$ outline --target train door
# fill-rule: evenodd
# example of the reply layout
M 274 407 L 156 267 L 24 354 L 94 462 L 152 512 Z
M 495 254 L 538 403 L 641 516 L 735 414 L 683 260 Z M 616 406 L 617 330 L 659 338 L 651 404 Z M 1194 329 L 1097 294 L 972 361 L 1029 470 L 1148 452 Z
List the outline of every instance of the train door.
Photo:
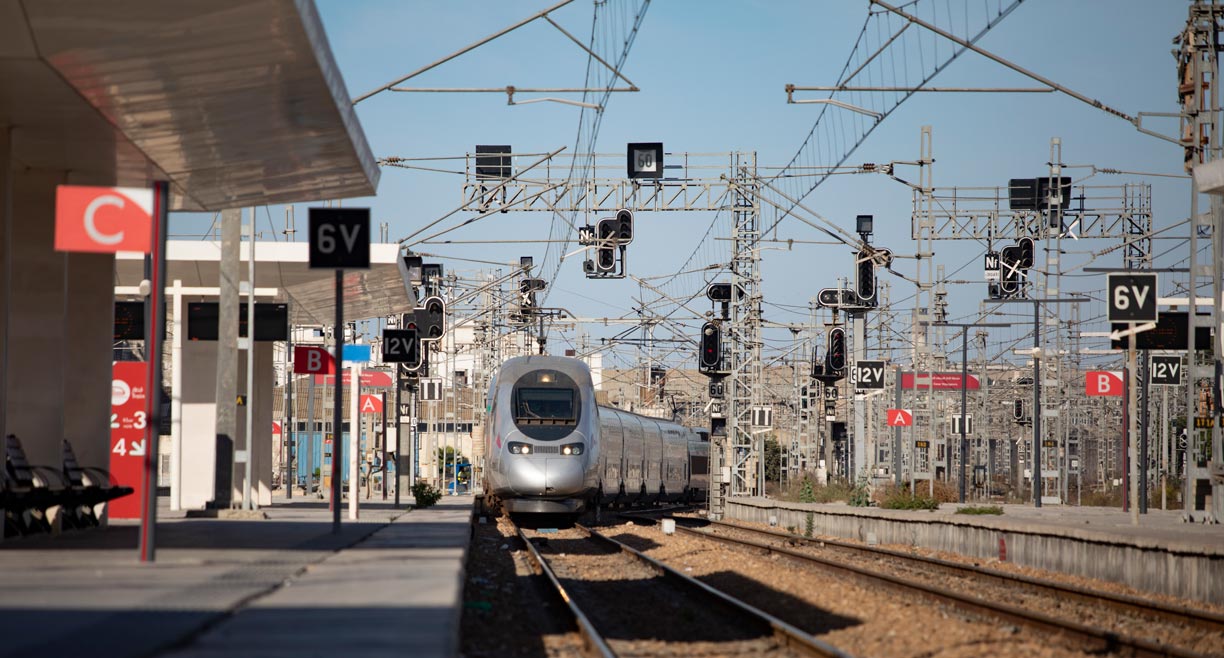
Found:
M 659 424 L 655 421 L 647 419 L 641 419 L 644 436 L 646 466 L 645 485 L 649 500 L 653 501 L 658 499 L 663 486 L 662 470 L 664 457 L 663 446 L 663 434 Z
M 664 426 L 663 439 L 664 462 L 663 467 L 663 484 L 666 491 L 668 500 L 676 500 L 682 497 L 687 481 L 687 448 L 686 433 L 674 426 Z
M 627 414 L 619 414 L 623 429 L 624 443 L 624 479 L 625 491 L 631 498 L 635 498 L 642 489 L 644 477 L 645 447 L 643 429 L 639 420 L 634 416 Z
M 603 410 L 599 415 L 600 472 L 603 484 L 602 492 L 605 500 L 614 500 L 620 492 L 624 477 L 624 439 L 621 423 L 616 414 Z

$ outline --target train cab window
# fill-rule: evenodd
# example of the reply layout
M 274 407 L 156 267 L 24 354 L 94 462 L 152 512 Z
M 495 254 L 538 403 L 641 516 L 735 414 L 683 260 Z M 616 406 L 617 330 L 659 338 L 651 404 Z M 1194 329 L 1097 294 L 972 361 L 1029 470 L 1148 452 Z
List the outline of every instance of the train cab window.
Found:
M 549 423 L 572 424 L 575 418 L 574 390 L 565 389 L 544 388 L 519 388 L 515 402 L 516 421 L 527 422 L 540 421 L 541 424 Z
M 581 396 L 577 385 L 572 378 L 559 371 L 542 369 L 529 372 L 520 377 L 514 384 L 509 407 L 516 427 L 530 438 L 548 441 L 561 439 L 569 436 L 582 419 Z

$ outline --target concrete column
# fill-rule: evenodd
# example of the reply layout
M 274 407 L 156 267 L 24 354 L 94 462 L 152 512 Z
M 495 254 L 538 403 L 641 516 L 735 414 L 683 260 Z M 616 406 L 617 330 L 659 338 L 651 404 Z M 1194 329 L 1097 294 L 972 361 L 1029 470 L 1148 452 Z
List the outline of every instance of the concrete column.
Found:
M 7 433 L 7 379 L 9 354 L 8 331 L 11 315 L 9 300 L 9 293 L 11 278 L 11 229 L 13 221 L 13 193 L 12 146 L 13 128 L 9 126 L 0 126 L 0 242 L 0 260 L 3 264 L 0 270 L 0 460 L 5 457 L 5 443 L 2 439 Z
M 182 377 L 180 398 L 182 435 L 180 443 L 182 464 L 189 466 L 180 471 L 180 504 L 182 509 L 202 509 L 216 499 L 216 488 L 219 480 L 214 471 L 218 463 L 216 452 L 219 446 L 216 429 L 216 383 L 218 343 L 209 341 L 185 341 L 182 347 L 181 365 Z
M 8 350 L 6 381 L 6 429 L 20 438 L 29 460 L 36 464 L 58 464 L 61 458 L 60 441 L 64 434 L 63 368 L 65 340 L 64 329 L 65 255 L 54 251 L 54 189 L 63 176 L 57 172 L 23 173 L 14 188 L 12 221 L 9 227 L 9 287 L 5 307 L 10 314 L 5 340 Z
M 170 498 L 169 504 L 171 510 L 180 510 L 182 498 L 182 467 L 183 433 L 182 410 L 183 395 L 182 391 L 184 378 L 182 353 L 185 324 L 183 316 L 182 281 L 176 278 L 172 283 L 170 323 L 172 328 L 171 361 L 172 380 L 171 407 Z
M 114 293 L 113 288 L 114 257 L 110 254 L 67 253 L 67 285 L 62 322 L 64 343 L 61 348 L 65 370 L 62 380 L 62 409 L 64 437 L 71 442 L 78 459 L 84 465 L 106 467 L 109 463 L 109 429 L 112 371 Z M 60 463 L 57 445 L 56 459 L 51 464 Z
M 222 210 L 222 231 L 219 285 L 219 322 L 216 360 L 215 415 L 215 476 L 216 480 L 214 504 L 219 508 L 229 508 L 233 500 L 233 455 L 238 428 L 236 403 L 238 362 L 237 344 L 239 319 L 238 298 L 240 274 L 239 265 L 241 222 L 241 209 Z

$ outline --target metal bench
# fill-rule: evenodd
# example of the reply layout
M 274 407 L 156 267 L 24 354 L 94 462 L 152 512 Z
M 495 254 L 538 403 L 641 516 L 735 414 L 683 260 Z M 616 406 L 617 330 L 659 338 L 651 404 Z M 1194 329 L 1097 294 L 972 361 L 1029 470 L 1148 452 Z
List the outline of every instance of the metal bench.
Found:
M 6 455 L 3 483 L 0 493 L 0 506 L 5 514 L 4 535 L 10 536 L 52 532 L 53 508 L 59 508 L 58 518 L 65 529 L 93 527 L 99 524 L 95 510 L 97 505 L 134 492 L 131 487 L 116 486 L 109 475 L 104 469 L 79 466 L 69 441 L 63 441 L 63 461 L 60 469 L 30 464 L 19 439 L 11 434 L 5 438 Z
M 27 535 L 52 531 L 49 510 L 59 504 L 66 494 L 67 485 L 62 475 L 53 469 L 29 464 L 20 441 L 15 435 L 11 434 L 5 438 L 6 459 L 4 475 L 4 488 L 0 495 L 0 501 L 5 513 L 5 535 Z
M 99 467 L 85 467 L 80 465 L 69 441 L 65 439 L 62 443 L 63 463 L 63 474 L 68 483 L 70 495 L 66 497 L 63 507 L 66 514 L 63 519 L 64 526 L 79 528 L 99 526 L 99 522 L 96 515 L 96 506 L 133 493 L 134 488 L 117 485 L 108 471 Z

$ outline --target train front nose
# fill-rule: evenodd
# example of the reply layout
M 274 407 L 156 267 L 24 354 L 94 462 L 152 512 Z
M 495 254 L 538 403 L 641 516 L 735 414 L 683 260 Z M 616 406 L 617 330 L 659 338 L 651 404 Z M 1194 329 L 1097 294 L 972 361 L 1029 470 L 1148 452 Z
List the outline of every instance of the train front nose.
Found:
M 573 495 L 582 491 L 584 478 L 583 459 L 580 457 L 544 458 L 544 494 L 549 495 Z
M 515 454 L 509 461 L 508 473 L 512 488 L 520 494 L 550 497 L 570 496 L 581 493 L 583 489 L 586 459 L 580 455 L 564 455 L 558 449 L 556 454 L 551 454 L 550 449 L 557 450 L 551 446 L 534 446 L 533 454 Z

